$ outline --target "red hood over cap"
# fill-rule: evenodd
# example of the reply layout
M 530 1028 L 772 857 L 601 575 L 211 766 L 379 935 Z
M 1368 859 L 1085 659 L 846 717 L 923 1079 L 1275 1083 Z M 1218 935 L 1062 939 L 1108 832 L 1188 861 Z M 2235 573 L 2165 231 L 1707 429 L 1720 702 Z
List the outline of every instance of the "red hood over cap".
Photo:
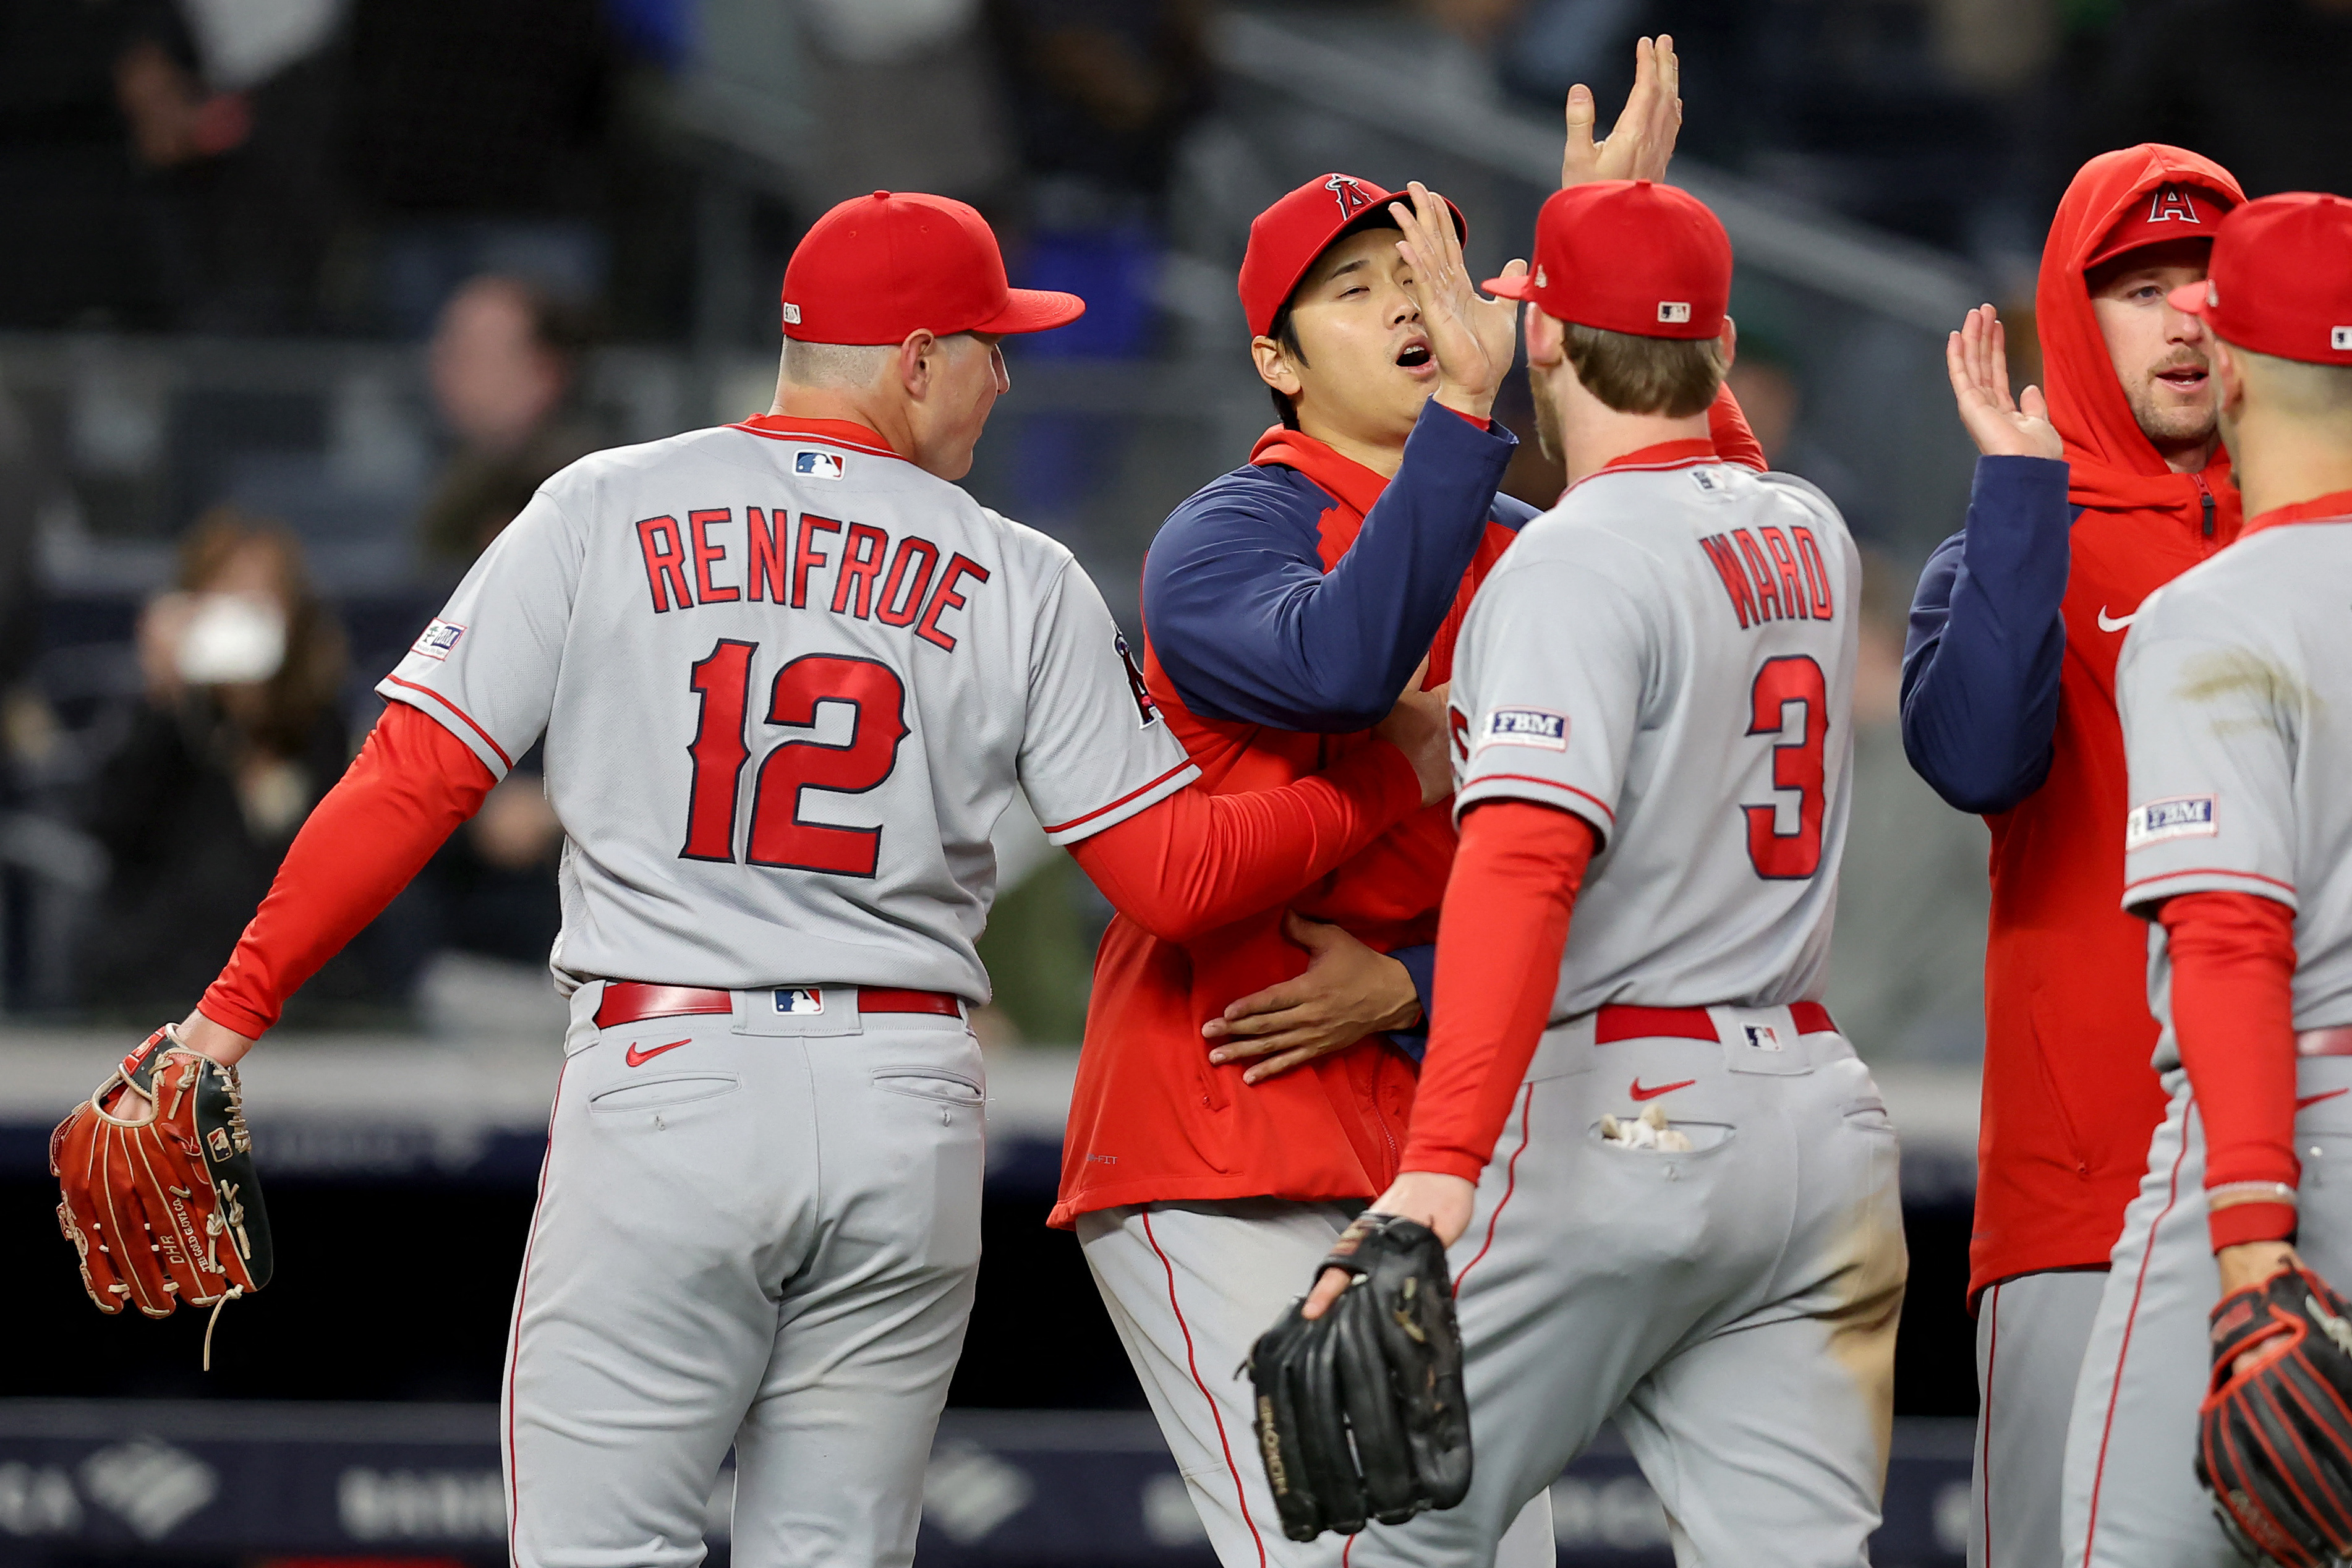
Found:
M 2191 187 L 2224 197 L 2233 206 L 2245 201 L 2239 184 L 2215 162 L 2175 146 L 2145 143 L 2099 155 L 2082 166 L 2059 205 L 2042 258 L 2034 306 L 2050 410 L 2071 467 L 2070 498 L 2076 505 L 2107 510 L 2154 510 L 2177 517 L 2196 518 L 2206 489 L 2215 500 L 2217 526 L 2224 538 L 2233 533 L 2242 515 L 2236 489 L 2227 482 L 2227 455 L 2219 446 L 2202 475 L 2173 474 L 2138 426 L 2123 392 L 2091 303 L 2084 271 L 2127 217 L 2145 213 L 2164 186 Z

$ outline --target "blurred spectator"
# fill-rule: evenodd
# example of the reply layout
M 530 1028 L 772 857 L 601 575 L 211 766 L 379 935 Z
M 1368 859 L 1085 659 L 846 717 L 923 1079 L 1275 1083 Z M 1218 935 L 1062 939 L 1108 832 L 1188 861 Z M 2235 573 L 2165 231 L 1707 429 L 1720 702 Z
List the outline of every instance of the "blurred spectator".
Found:
M 596 0 L 354 0 L 348 108 L 350 167 L 355 194 L 381 230 L 381 269 L 375 303 L 397 332 L 422 336 L 455 286 L 472 274 L 490 269 L 529 275 L 582 298 L 594 296 L 604 284 L 608 251 L 598 224 L 605 205 L 614 53 Z
M 137 630 L 145 700 L 95 780 L 86 824 L 112 862 L 79 964 L 82 994 L 94 1009 L 147 1019 L 183 1012 L 216 973 L 268 888 L 294 832 L 347 764 L 345 724 L 334 703 L 346 660 L 341 630 L 310 586 L 298 544 L 283 528 L 218 508 L 199 521 L 183 541 L 176 588 L 149 604 Z M 396 974 L 372 967 L 366 941 L 334 959 L 304 993 L 310 1015 L 397 1003 L 404 990 Z
M 2092 121 L 2090 153 L 2151 140 L 2184 146 L 2216 160 L 2238 178 L 2249 197 L 2292 190 L 2352 193 L 2352 0 L 2189 0 L 2125 22 L 2110 39 L 2115 71 Z
M 844 199 L 876 189 L 928 190 L 990 206 L 1001 199 L 1014 167 L 1000 75 L 981 34 L 982 0 L 801 0 L 803 59 L 802 80 L 818 147 L 809 163 L 811 217 Z M 716 0 L 720 5 L 773 5 L 777 0 Z
M 115 84 L 116 65 L 126 37 L 129 5 L 56 0 L 0 0 L 0 213 L 5 214 L 11 241 L 0 247 L 0 327 L 153 326 L 162 315 L 161 279 L 150 232 L 143 222 Z
M 1178 140 L 1209 100 L 1204 0 L 997 0 L 996 14 L 1015 93 L 1024 165 L 1033 176 L 1077 182 L 1116 218 L 1122 198 L 1144 197 L 1153 204 L 1167 188 Z
M 1912 575 L 1865 546 L 1854 707 L 1853 786 L 1827 1001 L 1841 1027 L 1867 1060 L 1973 1061 L 1982 1054 L 1984 930 L 1989 908 L 1988 841 L 1980 822 L 1948 808 L 1913 772 L 1904 753 L 1899 720 L 1901 666 Z
M 118 97 L 137 157 L 146 167 L 175 313 L 184 327 L 215 331 L 281 331 L 309 324 L 318 302 L 320 277 L 340 207 L 334 154 L 341 54 L 334 47 L 345 0 L 277 0 L 259 5 L 229 0 L 177 0 L 149 6 L 131 30 L 114 69 Z
M 437 568 L 462 570 L 509 523 L 549 476 L 604 443 L 575 402 L 580 357 L 588 337 L 580 314 L 539 287 L 513 277 L 482 276 L 465 283 L 443 308 L 427 354 L 435 405 L 457 447 L 420 515 L 416 530 L 420 553 Z
M 1785 362 L 1760 336 L 1741 341 L 1727 381 L 1772 468 L 1807 479 L 1830 496 L 1854 533 L 1865 538 L 1879 537 L 1879 524 L 1855 476 L 1843 463 L 1808 435 L 1803 422 L 1804 400 L 1801 385 Z

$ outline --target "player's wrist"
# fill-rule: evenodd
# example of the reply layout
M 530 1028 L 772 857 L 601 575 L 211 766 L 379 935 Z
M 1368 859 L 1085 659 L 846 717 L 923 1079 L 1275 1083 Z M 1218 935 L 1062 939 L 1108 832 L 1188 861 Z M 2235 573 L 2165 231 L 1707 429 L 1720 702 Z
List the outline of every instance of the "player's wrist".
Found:
M 1480 387 L 1442 380 L 1433 399 L 1442 405 L 1475 422 L 1491 422 L 1491 414 L 1499 388 L 1496 386 Z
M 192 1012 L 177 1027 L 178 1041 L 184 1047 L 226 1066 L 233 1066 L 255 1046 L 257 1040 L 209 1017 L 199 1008 Z
M 2215 1253 L 2222 1297 L 2256 1288 L 2284 1269 L 2300 1267 L 2300 1260 L 2292 1244 L 2283 1239 L 2264 1239 L 2221 1247 Z

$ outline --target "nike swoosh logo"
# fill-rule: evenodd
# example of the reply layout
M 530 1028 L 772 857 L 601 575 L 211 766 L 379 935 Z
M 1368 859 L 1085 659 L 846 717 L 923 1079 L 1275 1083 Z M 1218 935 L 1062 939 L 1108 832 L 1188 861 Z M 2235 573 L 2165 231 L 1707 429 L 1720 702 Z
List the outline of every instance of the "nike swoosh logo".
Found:
M 2295 1102 L 2295 1108 L 2299 1111 L 2315 1104 L 2352 1092 L 2352 1089 L 2341 1089 L 2326 1091 L 2308 1097 L 2298 1098 Z
M 634 1068 L 641 1066 L 654 1058 L 689 1043 L 691 1037 L 651 1048 L 643 1048 L 634 1046 L 625 1052 L 625 1059 L 628 1066 Z
M 2136 617 L 2137 612 L 2118 617 L 2110 617 L 2104 604 L 2096 613 L 2096 622 L 2100 630 L 2109 632 L 2120 631 L 2130 626 Z
M 1645 1088 L 1637 1078 L 1632 1083 L 1630 1089 L 1631 1097 L 1637 1101 L 1645 1101 L 1696 1083 L 1696 1079 L 1683 1080 L 1661 1086 Z

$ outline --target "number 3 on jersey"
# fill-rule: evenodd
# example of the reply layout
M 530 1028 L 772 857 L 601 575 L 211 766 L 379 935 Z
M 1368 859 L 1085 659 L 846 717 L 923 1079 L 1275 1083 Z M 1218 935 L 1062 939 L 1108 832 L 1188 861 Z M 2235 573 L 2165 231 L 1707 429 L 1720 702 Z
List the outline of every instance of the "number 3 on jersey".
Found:
M 804 788 L 853 795 L 873 790 L 888 777 L 906 735 L 903 682 L 889 667 L 869 658 L 809 654 L 785 664 L 772 685 L 765 722 L 791 728 L 814 728 L 821 702 L 850 704 L 854 713 L 847 741 L 835 746 L 804 737 L 787 739 L 769 752 L 756 773 L 745 858 L 750 864 L 868 878 L 877 872 L 881 830 L 809 822 L 799 815 Z M 687 834 L 680 858 L 733 863 L 740 774 L 751 753 L 746 740 L 749 674 L 758 644 L 722 637 L 708 657 L 691 666 L 689 686 L 700 697 L 700 719 L 689 752 L 692 767 Z
M 1821 863 L 1825 795 L 1826 682 L 1820 665 L 1808 656 L 1782 656 L 1765 660 L 1752 686 L 1749 735 L 1786 735 L 1786 704 L 1801 706 L 1800 738 L 1772 746 L 1772 787 L 1777 791 L 1798 791 L 1798 821 L 1794 833 L 1778 832 L 1778 805 L 1745 805 L 1749 856 L 1758 876 L 1769 879 L 1802 879 L 1813 876 Z

